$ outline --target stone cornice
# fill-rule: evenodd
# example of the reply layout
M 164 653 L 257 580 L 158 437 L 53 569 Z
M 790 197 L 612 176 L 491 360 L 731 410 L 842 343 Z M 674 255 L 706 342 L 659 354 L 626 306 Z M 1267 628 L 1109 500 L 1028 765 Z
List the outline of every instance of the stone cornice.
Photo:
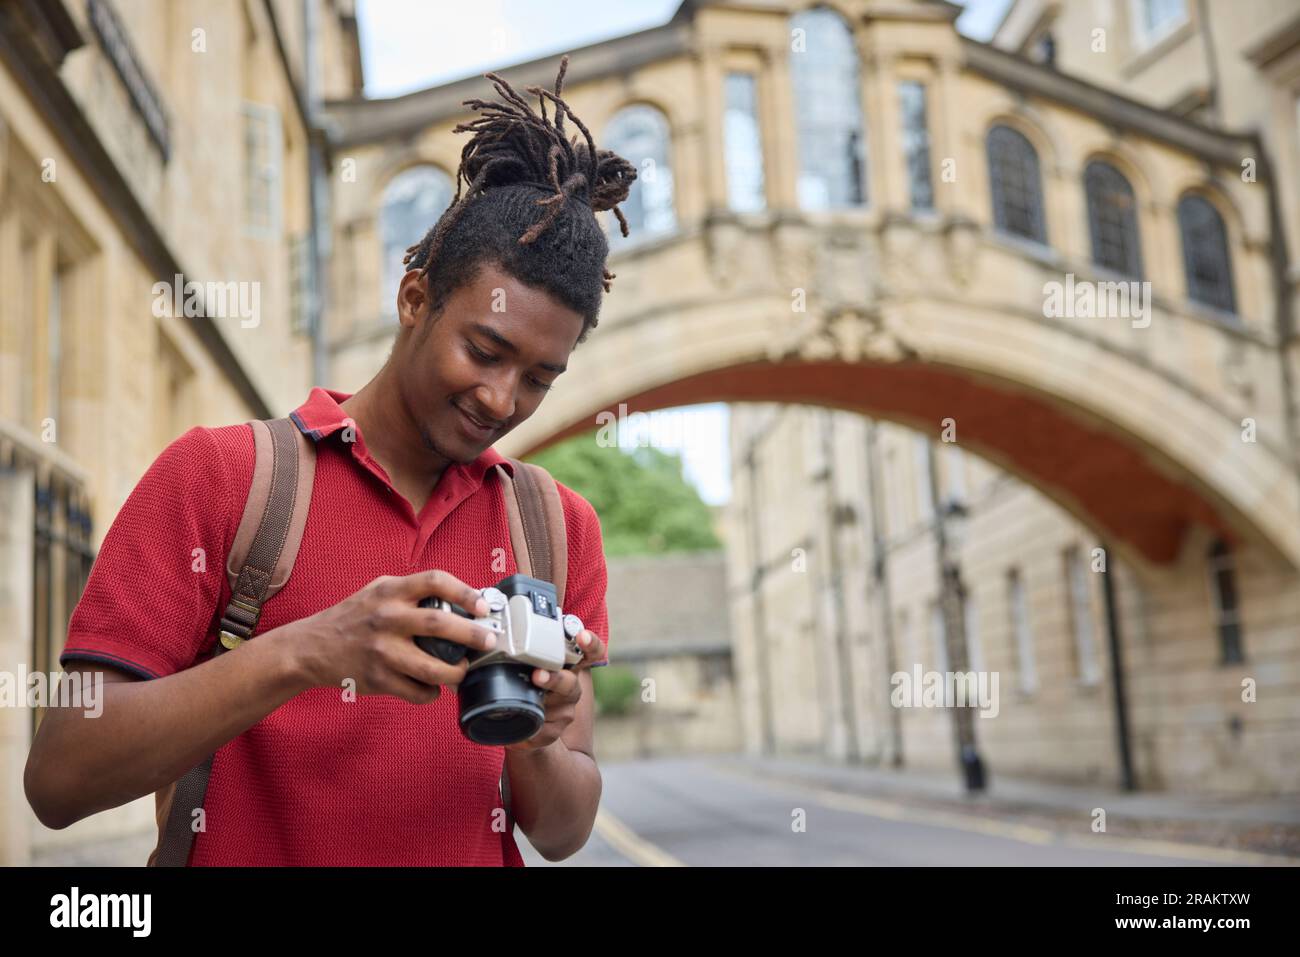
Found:
M 336 147 L 345 147 L 421 131 L 439 121 L 461 116 L 467 112 L 461 101 L 484 96 L 484 81 L 480 73 L 456 81 L 387 99 L 355 99 L 331 101 L 325 104 L 327 124 Z M 691 24 L 671 23 L 662 26 L 573 49 L 568 53 L 581 68 L 580 80 L 570 77 L 570 85 L 591 83 L 607 77 L 625 75 L 648 64 L 686 54 L 691 50 Z M 494 71 L 518 90 L 535 85 L 550 87 L 557 73 L 562 53 L 557 53 Z

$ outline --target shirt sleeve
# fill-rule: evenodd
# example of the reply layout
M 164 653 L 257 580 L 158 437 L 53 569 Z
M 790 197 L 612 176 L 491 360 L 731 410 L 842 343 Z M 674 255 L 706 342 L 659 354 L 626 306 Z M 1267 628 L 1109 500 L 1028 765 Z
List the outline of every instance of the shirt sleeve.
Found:
M 590 667 L 608 665 L 609 626 L 606 602 L 607 570 L 599 519 L 592 505 L 578 493 L 557 481 L 565 514 L 568 561 L 566 589 L 563 611 L 577 615 L 588 629 L 597 634 L 606 644 L 605 654 Z
M 194 663 L 218 619 L 218 603 L 222 596 L 225 557 L 234 531 L 228 517 L 236 512 L 229 470 L 210 429 L 196 426 L 172 442 L 146 471 L 114 519 L 97 553 L 84 591 L 72 615 L 60 665 L 79 658 L 111 665 L 147 679 L 178 673 Z

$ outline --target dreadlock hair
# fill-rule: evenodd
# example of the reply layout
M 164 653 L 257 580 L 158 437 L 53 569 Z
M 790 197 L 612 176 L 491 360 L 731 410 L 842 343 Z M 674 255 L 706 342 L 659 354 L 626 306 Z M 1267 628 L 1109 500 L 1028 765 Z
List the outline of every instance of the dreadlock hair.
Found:
M 463 146 L 454 201 L 418 243 L 408 248 L 403 263 L 428 278 L 433 316 L 438 315 L 454 290 L 472 281 L 481 263 L 494 262 L 521 282 L 541 288 L 584 318 L 580 343 L 596 325 L 603 292 L 609 292 L 614 275 L 604 267 L 609 245 L 594 213 L 612 209 L 625 237 L 629 226 L 618 205 L 626 199 L 637 172 L 632 163 L 609 150 L 597 148 L 590 132 L 561 97 L 569 57 L 561 58 L 554 91 L 528 86 L 527 92 L 538 97 L 540 115 L 497 73 L 487 73 L 504 103 L 470 99 L 462 103 L 483 115 L 455 127 L 453 132 L 470 131 L 475 135 Z M 564 127 L 566 115 L 583 135 L 565 139 Z M 547 100 L 554 104 L 553 119 L 547 115 Z M 461 183 L 468 186 L 462 198 Z

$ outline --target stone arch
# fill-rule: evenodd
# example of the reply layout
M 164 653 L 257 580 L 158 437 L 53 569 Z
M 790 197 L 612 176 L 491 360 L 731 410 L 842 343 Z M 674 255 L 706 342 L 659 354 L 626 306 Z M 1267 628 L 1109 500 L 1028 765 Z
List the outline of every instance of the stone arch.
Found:
M 982 148 L 991 129 L 998 125 L 1008 126 L 1026 137 L 1039 155 L 1040 169 L 1044 176 L 1055 175 L 1065 156 L 1059 146 L 1060 138 L 1049 129 L 1050 120 L 1038 111 L 1019 104 L 1006 103 L 991 111 L 982 119 L 977 128 L 981 131 L 980 143 Z
M 1137 200 L 1139 216 L 1139 231 L 1151 228 L 1149 210 L 1158 201 L 1144 163 L 1122 144 L 1112 143 L 1107 145 L 1087 149 L 1082 152 L 1079 167 L 1080 181 L 1085 168 L 1094 161 L 1107 163 L 1123 175 L 1133 189 Z
M 1243 456 L 1239 422 L 1187 390 L 1153 387 L 1151 370 L 1098 343 L 1081 343 L 1071 332 L 1026 315 L 1007 333 L 1024 347 L 1006 350 L 988 332 L 990 322 L 1008 317 L 990 307 L 972 306 L 955 315 L 944 303 L 918 303 L 910 311 L 847 312 L 819 318 L 788 347 L 774 344 L 773 328 L 790 321 L 787 301 L 754 297 L 740 302 L 704 303 L 615 322 L 574 353 L 569 371 L 585 388 L 566 390 L 510 437 L 514 455 L 593 428 L 598 411 L 642 411 L 707 401 L 791 401 L 843 408 L 933 431 L 947 414 L 957 417 L 959 443 L 1025 480 L 1135 558 L 1157 566 L 1176 561 L 1191 531 L 1207 527 L 1230 542 L 1251 542 L 1291 568 L 1300 567 L 1300 520 L 1295 476 L 1283 451 L 1261 442 Z M 707 338 L 697 335 L 704 322 L 710 327 Z
M 384 193 L 392 181 L 409 170 L 422 167 L 431 167 L 446 175 L 453 185 L 453 192 L 455 184 L 455 169 L 422 151 L 410 149 L 388 154 L 381 158 L 378 164 L 370 186 L 370 205 L 377 216 Z
M 638 93 L 633 96 L 619 100 L 596 121 L 588 124 L 589 129 L 603 131 L 612 119 L 624 110 L 635 107 L 649 107 L 663 116 L 667 123 L 670 137 L 677 138 L 680 127 L 679 110 L 674 105 L 651 94 Z M 598 146 L 602 145 L 600 137 L 596 137 Z
M 792 6 L 788 11 L 788 20 L 798 15 L 820 9 L 824 9 L 834 13 L 840 17 L 851 36 L 856 38 L 855 19 L 852 9 L 842 0 L 802 0 L 802 2 Z

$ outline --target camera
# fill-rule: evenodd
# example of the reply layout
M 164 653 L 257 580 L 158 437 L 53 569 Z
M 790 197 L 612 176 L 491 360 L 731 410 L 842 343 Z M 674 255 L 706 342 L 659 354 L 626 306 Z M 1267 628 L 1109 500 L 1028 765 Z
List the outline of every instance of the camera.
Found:
M 494 632 L 498 641 L 493 649 L 484 652 L 437 636 L 414 636 L 417 647 L 451 665 L 469 659 L 467 674 L 458 689 L 460 727 L 468 739 L 480 744 L 499 746 L 523 741 L 533 736 L 544 724 L 543 690 L 530 680 L 534 668 L 556 670 L 573 666 L 584 656 L 576 641 L 584 627 L 578 616 L 561 613 L 554 584 L 518 573 L 480 591 L 490 610 L 481 618 L 456 604 L 434 596 L 420 600 L 419 607 L 450 611 Z

